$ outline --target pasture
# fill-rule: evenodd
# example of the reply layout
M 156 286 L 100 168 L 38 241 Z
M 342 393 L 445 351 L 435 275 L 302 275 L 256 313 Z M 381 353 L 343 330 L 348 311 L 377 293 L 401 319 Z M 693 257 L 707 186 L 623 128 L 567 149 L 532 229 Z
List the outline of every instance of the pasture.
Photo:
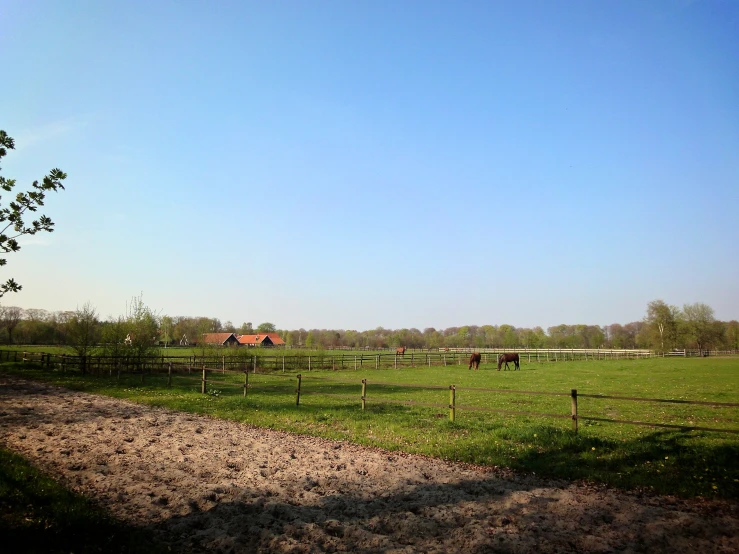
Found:
M 653 358 L 636 360 L 580 361 L 553 363 L 521 363 L 521 371 L 497 371 L 494 363 L 481 364 L 479 371 L 467 370 L 467 364 L 416 368 L 302 372 L 300 405 L 296 405 L 296 374 L 276 372 L 249 374 L 248 396 L 243 396 L 244 373 L 210 372 L 208 378 L 211 382 L 203 395 L 198 373 L 174 375 L 170 389 L 165 374 L 146 375 L 143 385 L 139 376 L 82 376 L 74 372 L 45 371 L 10 363 L 2 364 L 3 370 L 81 390 L 180 410 L 240 421 L 258 426 L 335 439 L 485 466 L 508 467 L 542 476 L 591 480 L 625 488 L 645 488 L 661 493 L 722 498 L 739 498 L 739 472 L 734 461 L 739 453 L 739 435 L 706 431 L 690 431 L 581 420 L 577 434 L 572 431 L 570 390 L 577 389 L 579 395 L 601 395 L 727 403 L 739 403 L 739 358 L 667 359 Z M 739 430 L 738 408 L 594 398 L 579 398 L 579 416 L 690 426 Z M 456 421 L 449 419 L 450 385 L 456 386 Z M 360 400 L 363 379 L 367 379 L 364 411 Z M 558 396 L 531 393 L 562 393 Z

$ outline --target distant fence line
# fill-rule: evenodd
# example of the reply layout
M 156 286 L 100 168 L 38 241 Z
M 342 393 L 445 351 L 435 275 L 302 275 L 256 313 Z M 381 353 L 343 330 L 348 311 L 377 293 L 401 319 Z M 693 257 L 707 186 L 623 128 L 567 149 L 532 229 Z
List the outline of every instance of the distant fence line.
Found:
M 736 355 L 738 351 L 713 351 L 682 350 L 659 354 L 644 350 L 612 349 L 491 349 L 450 348 L 434 350 L 406 350 L 405 355 L 397 355 L 394 351 L 381 353 L 369 352 L 348 353 L 332 351 L 314 354 L 268 354 L 251 355 L 249 350 L 238 350 L 228 355 L 176 355 L 135 356 L 131 355 L 113 356 L 98 355 L 83 357 L 74 355 L 1 349 L 0 361 L 36 361 L 48 368 L 67 369 L 77 369 L 93 372 L 144 372 L 165 371 L 169 363 L 174 364 L 176 369 L 192 369 L 205 365 L 211 368 L 216 366 L 223 370 L 252 371 L 265 371 L 358 370 L 368 368 L 380 369 L 429 366 L 450 366 L 467 364 L 471 353 L 480 352 L 483 364 L 496 364 L 499 353 L 516 351 L 523 362 L 534 363 L 564 362 L 579 360 L 615 360 L 670 356 L 682 357 Z
M 378 353 L 323 353 L 306 355 L 298 354 L 251 355 L 245 350 L 233 355 L 180 356 L 176 355 L 135 356 L 131 355 L 113 356 L 97 355 L 85 357 L 75 355 L 11 350 L 0 350 L 0 361 L 35 361 L 48 368 L 52 366 L 59 369 L 78 369 L 91 372 L 136 371 L 164 371 L 170 362 L 178 368 L 186 368 L 190 371 L 199 366 L 218 367 L 223 370 L 252 371 L 357 370 L 367 368 L 381 369 L 409 367 L 463 365 L 469 363 L 469 355 L 473 352 L 481 352 L 483 364 L 497 364 L 497 356 L 506 349 L 443 349 L 432 351 L 406 351 L 404 355 L 398 355 L 394 352 Z M 606 360 L 631 359 L 649 357 L 650 351 L 640 350 L 563 349 L 521 349 L 517 351 L 522 362 L 541 363 L 581 360 Z
M 449 390 L 449 403 L 445 404 L 381 398 L 376 401 L 380 404 L 394 404 L 449 409 L 449 420 L 455 422 L 457 410 L 518 415 L 572 419 L 572 430 L 577 433 L 579 420 L 665 428 L 686 431 L 702 431 L 735 434 L 739 434 L 739 430 L 605 418 L 583 415 L 578 412 L 578 398 L 586 398 L 658 403 L 687 404 L 734 408 L 739 407 L 738 403 L 631 397 L 615 395 L 581 394 L 574 388 L 570 393 L 465 387 L 400 383 L 373 382 L 371 387 L 403 387 L 433 390 Z M 167 388 L 172 386 L 173 378 L 188 381 L 197 386 L 202 394 L 213 392 L 213 385 L 238 388 L 246 399 L 248 392 L 284 390 L 286 386 L 264 385 L 255 386 L 249 383 L 250 370 L 246 368 L 234 369 L 226 366 L 224 356 L 217 365 L 208 364 L 203 360 L 196 366 L 193 360 L 176 363 L 159 356 L 158 366 L 149 359 L 144 362 L 153 365 L 141 365 L 137 371 L 130 371 L 131 367 L 117 364 L 115 375 L 120 382 L 121 373 L 138 374 L 143 384 L 147 374 L 167 374 Z M 456 397 L 456 391 L 470 391 L 503 394 L 543 395 L 564 397 L 569 396 L 571 400 L 571 413 L 547 413 L 458 405 Z M 37 353 L 35 361 L 40 362 L 42 367 L 48 368 L 55 364 L 61 364 L 61 370 L 80 369 L 74 362 L 80 363 L 79 357 Z M 321 391 L 307 391 L 302 389 L 303 374 L 298 373 L 295 391 L 296 405 L 300 405 L 301 395 L 312 394 L 349 399 L 356 398 L 345 394 L 334 394 Z M 361 409 L 365 410 L 369 397 L 367 379 L 361 379 L 361 395 L 357 398 L 361 403 Z M 243 375 L 243 384 L 223 380 L 227 374 Z M 12 357 L 16 362 L 33 361 L 34 355 L 25 352 L 26 357 L 18 359 L 17 351 L 13 351 Z M 0 360 L 4 355 L 11 358 L 11 351 L 0 351 Z M 99 367 L 93 364 L 87 368 L 93 373 Z M 113 376 L 113 365 L 108 365 L 109 376 Z M 214 374 L 223 376 L 220 380 L 212 378 Z M 61 358 L 61 362 L 56 360 L 52 358 Z

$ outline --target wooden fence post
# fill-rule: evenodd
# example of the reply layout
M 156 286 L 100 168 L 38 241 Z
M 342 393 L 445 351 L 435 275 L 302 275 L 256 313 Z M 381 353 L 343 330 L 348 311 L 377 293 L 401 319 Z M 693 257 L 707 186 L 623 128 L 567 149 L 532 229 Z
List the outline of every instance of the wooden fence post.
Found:
M 169 362 L 168 365 L 168 380 L 167 384 L 168 388 L 171 388 L 172 380 L 172 362 Z
M 379 369 L 379 357 L 380 359 L 379 355 L 376 355 L 376 369 Z
M 450 402 L 449 406 L 450 412 L 450 421 L 453 422 L 455 421 L 456 401 L 456 389 L 455 385 L 450 385 L 449 390 L 450 388 Z
M 285 370 L 285 357 L 283 354 L 282 361 L 282 371 L 284 374 Z
M 202 370 L 202 376 L 201 393 L 204 394 L 206 393 L 207 380 L 206 373 L 206 369 L 205 365 L 203 365 Z
M 396 352 L 394 363 L 394 367 L 397 371 L 398 361 L 398 356 Z
M 301 383 L 302 379 L 302 375 L 298 373 L 297 378 L 296 401 L 296 406 L 299 406 L 300 401 Z
M 362 411 L 364 411 L 366 406 L 366 390 L 367 380 L 363 378 L 362 383 L 362 390 L 361 397 Z
M 308 359 L 308 370 L 311 371 L 311 357 L 309 354 Z
M 355 354 L 354 359 L 354 368 L 356 372 L 357 369 L 357 358 Z
M 256 374 L 257 368 L 257 358 L 256 354 L 253 358 L 253 373 Z
M 245 380 L 244 383 L 244 388 L 243 397 L 245 398 L 247 397 L 248 383 L 248 370 L 245 370 L 244 373 Z
M 573 426 L 573 430 L 576 434 L 578 430 L 577 409 L 577 390 L 572 388 L 571 393 L 571 407 Z

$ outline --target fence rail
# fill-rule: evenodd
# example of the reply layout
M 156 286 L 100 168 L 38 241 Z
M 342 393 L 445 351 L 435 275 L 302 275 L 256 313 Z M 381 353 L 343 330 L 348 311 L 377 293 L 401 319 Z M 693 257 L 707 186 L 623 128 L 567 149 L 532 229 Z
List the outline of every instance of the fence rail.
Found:
M 545 391 L 530 391 L 449 386 L 402 383 L 374 382 L 371 387 L 410 388 L 429 390 L 450 390 L 449 404 L 431 403 L 407 399 L 403 400 L 377 399 L 382 403 L 399 404 L 415 406 L 450 408 L 450 420 L 455 420 L 457 410 L 559 418 L 571 418 L 576 433 L 579 420 L 605 422 L 676 429 L 684 431 L 700 431 L 739 434 L 739 430 L 605 418 L 578 414 L 578 400 L 582 398 L 603 399 L 638 402 L 686 404 L 733 408 L 739 407 L 739 403 L 632 397 L 616 395 L 580 394 L 574 388 L 570 393 Z M 148 370 L 154 373 L 165 373 L 153 370 L 166 368 L 167 386 L 172 387 L 172 377 L 200 384 L 201 393 L 213 392 L 212 385 L 242 389 L 244 398 L 250 390 L 285 391 L 285 386 L 265 385 L 255 386 L 249 384 L 249 374 L 257 369 L 256 363 L 251 366 L 243 363 L 236 369 L 225 363 L 224 358 L 207 365 L 202 358 L 197 365 L 189 357 L 186 362 L 176 363 L 159 356 L 154 364 L 151 359 L 134 360 L 133 366 L 124 366 L 119 359 L 114 358 L 115 363 L 107 367 L 116 367 L 116 378 L 120 380 L 123 367 L 131 374 L 139 375 L 143 383 Z M 456 400 L 456 390 L 501 394 L 571 396 L 571 413 L 552 414 L 474 406 L 458 406 Z M 17 351 L 0 351 L 0 362 L 4 356 L 18 362 L 38 361 L 44 369 L 60 366 L 62 370 L 73 368 L 75 361 L 84 365 L 85 361 L 73 356 L 38 353 L 25 353 L 19 359 Z M 208 375 L 240 374 L 244 376 L 243 384 L 213 378 Z M 369 383 L 367 379 L 361 379 L 361 408 L 365 411 L 368 398 L 367 390 Z M 323 391 L 303 391 L 302 394 L 355 398 L 348 395 L 327 393 Z M 303 374 L 297 374 L 296 404 L 300 405 Z M 333 384 L 332 380 L 313 378 L 314 383 Z M 131 367 L 139 371 L 130 371 Z
M 483 364 L 497 364 L 497 356 L 504 349 L 446 349 L 435 351 L 408 351 L 403 355 L 398 355 L 394 352 L 378 353 L 338 353 L 310 355 L 297 354 L 287 355 L 249 355 L 245 352 L 239 355 L 203 356 L 162 355 L 152 356 L 85 356 L 1 349 L 0 361 L 34 361 L 46 366 L 64 370 L 75 369 L 90 373 L 137 372 L 163 372 L 170 363 L 191 370 L 204 364 L 210 367 L 218 365 L 223 371 L 230 369 L 241 371 L 283 372 L 292 371 L 377 369 L 464 365 L 469 363 L 469 354 L 474 351 L 481 354 Z M 565 362 L 579 360 L 609 360 L 643 358 L 649 356 L 649 351 L 633 350 L 567 349 L 519 349 L 518 353 L 522 362 L 535 363 Z

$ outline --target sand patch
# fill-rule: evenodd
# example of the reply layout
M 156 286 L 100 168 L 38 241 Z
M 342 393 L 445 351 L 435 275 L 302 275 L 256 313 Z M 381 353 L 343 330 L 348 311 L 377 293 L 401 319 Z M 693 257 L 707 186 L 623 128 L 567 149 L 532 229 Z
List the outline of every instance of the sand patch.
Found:
M 175 550 L 221 552 L 505 552 L 739 552 L 739 504 L 626 493 L 602 487 L 489 470 L 264 429 L 87 394 L 0 375 L 0 443 L 20 453 L 79 492 L 95 500 L 119 518 L 134 525 L 149 526 Z

